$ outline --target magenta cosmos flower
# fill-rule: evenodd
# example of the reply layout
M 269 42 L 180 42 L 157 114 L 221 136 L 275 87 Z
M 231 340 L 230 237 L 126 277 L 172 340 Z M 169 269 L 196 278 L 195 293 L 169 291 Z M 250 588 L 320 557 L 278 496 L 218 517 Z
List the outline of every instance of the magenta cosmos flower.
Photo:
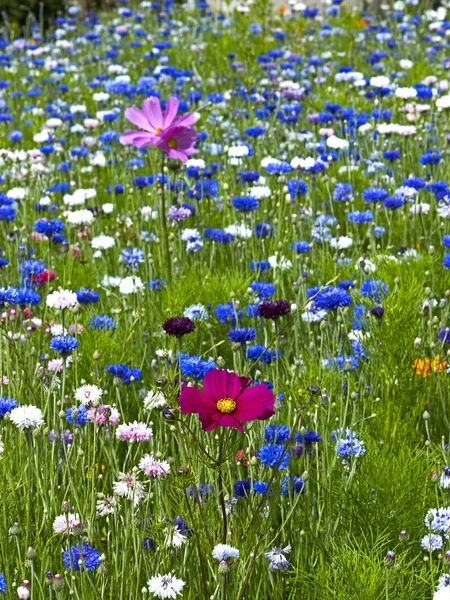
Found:
M 120 138 L 120 142 L 124 145 L 133 145 L 140 149 L 150 145 L 157 147 L 166 154 L 169 158 L 178 159 L 184 162 L 195 152 L 194 145 L 197 135 L 193 125 L 197 120 L 198 116 L 192 113 L 181 116 L 177 116 L 179 101 L 175 96 L 171 96 L 168 100 L 164 114 L 162 111 L 159 98 L 153 96 L 143 101 L 142 109 L 134 107 L 127 108 L 124 113 L 127 120 L 137 126 L 140 130 L 130 130 L 123 133 Z
M 238 376 L 234 373 L 223 370 L 214 369 L 206 373 L 202 391 L 194 387 L 183 386 L 180 397 L 179 404 L 181 411 L 186 414 L 198 413 L 204 431 L 214 430 L 217 426 L 237 428 L 244 433 L 244 429 L 241 423 L 256 420 L 268 420 L 274 413 L 274 394 L 263 384 L 250 387 L 251 379 Z

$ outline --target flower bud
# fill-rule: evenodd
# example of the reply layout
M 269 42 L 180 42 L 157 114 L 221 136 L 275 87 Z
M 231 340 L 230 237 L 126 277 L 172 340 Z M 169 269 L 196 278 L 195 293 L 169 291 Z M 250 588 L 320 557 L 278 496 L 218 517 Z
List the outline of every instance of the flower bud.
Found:
M 395 553 L 392 551 L 388 551 L 384 559 L 384 563 L 386 567 L 390 568 L 394 566 L 395 562 Z

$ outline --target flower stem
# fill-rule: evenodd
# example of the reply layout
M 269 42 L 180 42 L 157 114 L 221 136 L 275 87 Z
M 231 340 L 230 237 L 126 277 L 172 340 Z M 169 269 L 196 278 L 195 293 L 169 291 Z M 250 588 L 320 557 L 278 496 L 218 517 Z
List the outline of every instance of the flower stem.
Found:
M 166 266 L 166 272 L 165 276 L 170 283 L 172 279 L 172 270 L 171 265 L 169 244 L 166 215 L 165 198 L 164 168 L 165 164 L 165 156 L 166 155 L 162 154 L 162 164 L 161 171 L 162 169 L 161 180 L 161 225 L 163 241 L 163 249 L 165 258 Z

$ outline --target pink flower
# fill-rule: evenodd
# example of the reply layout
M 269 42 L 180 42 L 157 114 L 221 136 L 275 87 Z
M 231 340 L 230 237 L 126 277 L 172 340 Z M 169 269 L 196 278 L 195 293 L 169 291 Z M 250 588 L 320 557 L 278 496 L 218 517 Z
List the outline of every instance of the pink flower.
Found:
M 198 117 L 192 113 L 177 118 L 179 99 L 172 95 L 168 100 L 164 115 L 162 111 L 159 98 L 151 97 L 145 100 L 142 105 L 142 109 L 131 107 L 125 110 L 125 117 L 132 123 L 137 126 L 140 130 L 129 130 L 121 135 L 120 142 L 124 145 L 133 145 L 140 149 L 150 145 L 157 147 L 166 154 L 169 158 L 178 159 L 184 162 L 194 153 L 194 144 L 197 138 L 196 132 L 192 127 Z
M 148 427 L 145 423 L 134 421 L 134 423 L 125 424 L 119 425 L 116 431 L 116 435 L 117 439 L 131 443 L 142 442 L 148 441 L 153 437 L 153 433 L 151 427 Z
M 95 421 L 97 425 L 116 425 L 120 420 L 120 414 L 118 410 L 114 407 L 107 405 L 101 405 L 96 408 L 92 407 L 88 409 L 87 417 L 91 422 Z
M 244 429 L 241 423 L 256 420 L 268 420 L 274 413 L 274 394 L 263 384 L 250 387 L 251 379 L 244 377 L 238 377 L 235 373 L 215 369 L 208 372 L 205 377 L 202 391 L 194 387 L 183 386 L 180 397 L 179 405 L 182 412 L 186 414 L 198 413 L 204 431 L 210 431 L 219 426 L 237 428 L 244 433 Z
M 149 477 L 153 478 L 160 477 L 165 477 L 169 474 L 170 470 L 170 466 L 168 462 L 164 461 L 159 462 L 155 460 L 153 453 L 147 454 L 140 460 L 139 465 L 140 470 L 145 473 Z

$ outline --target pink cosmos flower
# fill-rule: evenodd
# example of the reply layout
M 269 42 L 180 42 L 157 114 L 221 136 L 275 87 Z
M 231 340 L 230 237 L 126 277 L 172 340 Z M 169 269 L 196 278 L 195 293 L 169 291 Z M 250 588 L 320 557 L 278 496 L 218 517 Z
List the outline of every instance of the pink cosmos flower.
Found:
M 263 384 L 250 387 L 251 379 L 237 376 L 234 372 L 214 369 L 206 373 L 202 391 L 194 387 L 183 386 L 180 397 L 179 405 L 182 412 L 186 414 L 198 413 L 204 431 L 214 430 L 217 426 L 226 427 L 233 427 L 245 432 L 241 423 L 256 420 L 268 420 L 274 413 L 274 394 Z
M 125 110 L 125 118 L 137 126 L 140 130 L 128 130 L 121 135 L 120 142 L 124 145 L 133 145 L 140 149 L 150 145 L 157 147 L 166 154 L 169 158 L 178 159 L 185 162 L 195 151 L 193 146 L 198 136 L 192 126 L 197 121 L 198 115 L 191 113 L 181 116 L 177 116 L 179 101 L 175 96 L 171 96 L 168 100 L 164 115 L 158 97 L 151 97 L 145 100 L 142 105 L 142 109 L 131 107 Z

